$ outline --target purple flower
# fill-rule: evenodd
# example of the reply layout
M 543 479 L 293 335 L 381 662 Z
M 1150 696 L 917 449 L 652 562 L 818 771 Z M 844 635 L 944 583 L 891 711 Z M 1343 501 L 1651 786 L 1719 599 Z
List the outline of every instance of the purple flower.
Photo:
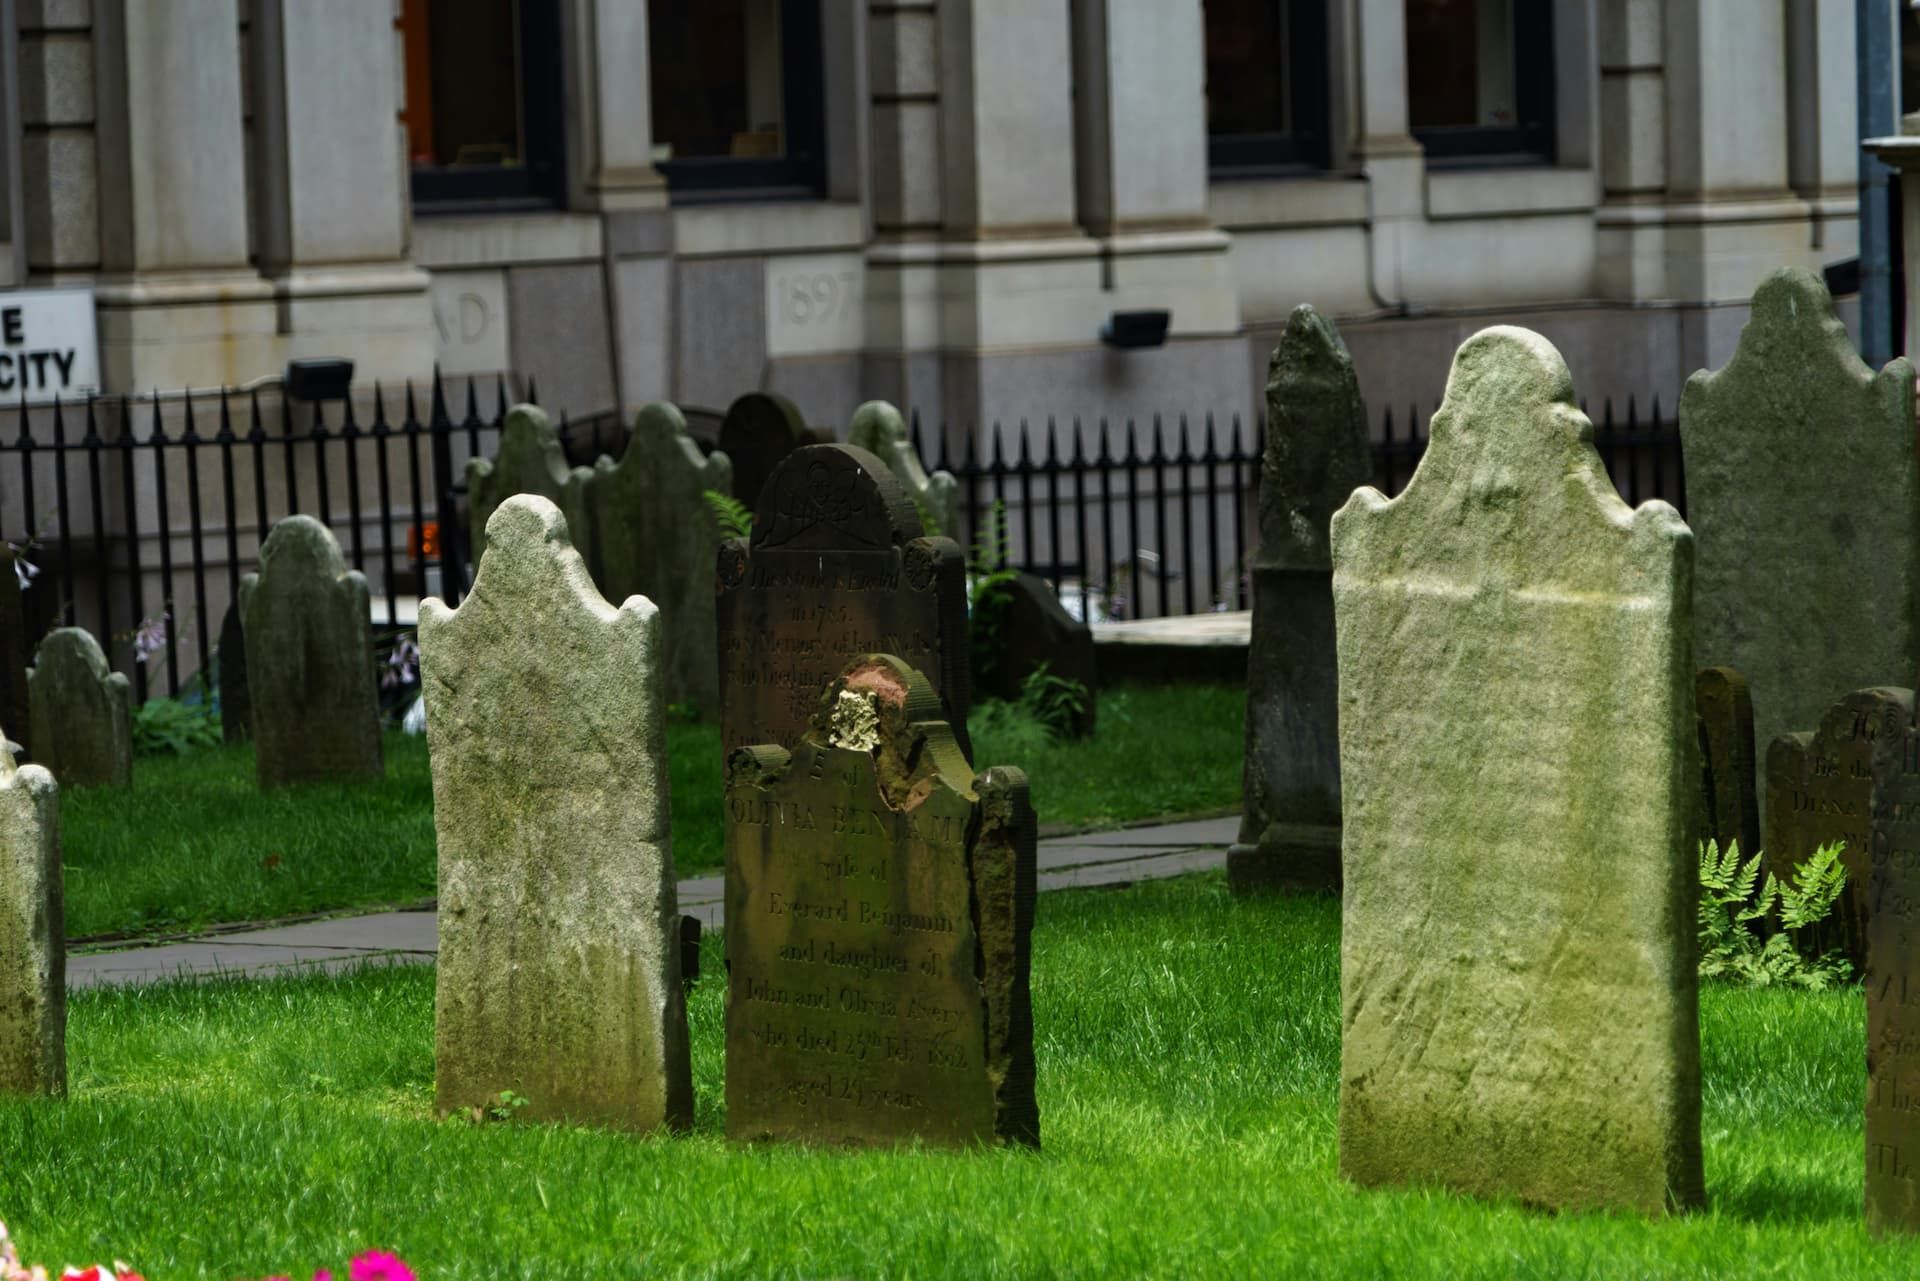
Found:
M 143 618 L 133 635 L 133 645 L 137 659 L 144 664 L 153 655 L 165 647 L 169 636 L 171 618 L 168 611 L 163 610 L 159 616 Z
M 420 654 L 419 648 L 411 637 L 403 636 L 397 639 L 380 676 L 381 689 L 391 689 L 413 683 L 417 676 Z

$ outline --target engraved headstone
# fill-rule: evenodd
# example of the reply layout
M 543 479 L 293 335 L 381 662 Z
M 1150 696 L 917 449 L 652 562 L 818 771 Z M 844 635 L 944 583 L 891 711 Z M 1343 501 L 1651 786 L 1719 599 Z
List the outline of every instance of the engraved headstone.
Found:
M 1865 1211 L 1868 1228 L 1877 1234 L 1920 1234 L 1920 732 L 1909 720 L 1878 736 L 1874 749 L 1865 983 L 1868 1082 L 1865 1109 Z
M 871 452 L 890 468 L 915 505 L 928 531 L 957 539 L 959 527 L 959 486 L 956 478 L 944 469 L 928 474 L 915 448 L 898 408 L 885 401 L 869 401 L 857 408 L 851 423 L 847 443 Z
M 1756 762 L 1751 698 L 1745 678 L 1733 668 L 1718 667 L 1701 670 L 1695 677 L 1695 694 L 1702 772 L 1702 837 L 1713 839 L 1722 850 L 1734 844 L 1747 857 L 1762 849 L 1756 783 Z
M 613 603 L 641 594 L 657 605 L 661 615 L 663 688 L 668 703 L 688 704 L 709 720 L 719 714 L 716 602 L 712 575 L 722 534 L 703 492 L 731 493 L 731 465 L 725 453 L 703 454 L 688 434 L 683 418 L 673 405 L 655 402 L 640 409 L 625 452 L 618 463 L 602 457 L 587 485 L 587 504 L 594 527 L 589 567 L 604 597 Z
M 41 640 L 28 676 L 33 759 L 50 771 L 63 788 L 132 783 L 132 699 L 128 677 L 111 670 L 97 641 L 84 628 L 58 628 Z
M 494 511 L 510 496 L 521 493 L 539 494 L 558 505 L 575 535 L 574 547 L 591 563 L 593 557 L 582 491 L 592 470 L 569 466 L 558 433 L 545 411 L 532 404 L 513 405 L 502 425 L 496 457 L 469 459 L 466 471 L 469 500 L 469 539 L 471 559 L 476 566 L 485 548 L 486 528 Z
M 297 782 L 382 778 L 383 761 L 367 582 L 362 574 L 348 570 L 332 532 L 312 517 L 297 514 L 276 523 L 260 551 L 260 571 L 241 580 L 240 603 L 259 784 L 263 789 Z
M 1914 692 L 1888 686 L 1853 691 L 1830 706 L 1814 731 L 1778 736 L 1769 746 L 1766 761 L 1767 791 L 1763 839 L 1766 870 L 1783 881 L 1792 881 L 1796 867 L 1823 844 L 1845 843 L 1840 858 L 1848 873 L 1847 889 L 1832 919 L 1813 928 L 1808 938 L 1817 949 L 1840 948 L 1857 967 L 1865 961 L 1867 912 L 1869 900 L 1873 762 L 1877 741 L 1912 720 Z
M 817 445 L 791 453 L 763 489 L 751 540 L 727 539 L 719 553 L 719 612 L 723 746 L 725 750 L 766 743 L 795 746 L 813 716 L 821 690 L 853 659 L 865 653 L 891 652 L 932 680 L 964 752 L 971 749 L 963 726 L 970 702 L 964 556 L 953 540 L 922 537 L 912 506 L 891 474 L 871 453 L 842 445 Z
M 558 509 L 543 497 L 511 496 L 496 510 L 472 592 L 456 610 L 430 599 L 421 605 L 420 640 L 439 865 L 435 1062 L 437 1106 L 442 1113 L 492 1105 L 505 1089 L 527 1099 L 524 1116 L 637 1129 L 691 1124 L 692 1092 L 671 833 L 658 610 L 642 597 L 611 607 L 594 587 Z
M 1338 679 L 1335 660 L 1332 572 L 1327 530 L 1333 513 L 1371 476 L 1371 453 L 1366 418 L 1352 361 L 1335 327 L 1308 305 L 1296 307 L 1270 359 L 1267 395 L 1269 420 L 1259 495 L 1260 545 L 1251 567 L 1253 599 L 1243 773 L 1243 809 L 1238 840 L 1228 851 L 1229 882 L 1236 892 L 1272 888 L 1337 889 L 1340 884 L 1341 789 L 1337 724 Z
M 998 593 L 991 593 L 976 603 L 970 624 L 976 649 L 975 670 L 983 685 L 981 694 L 1009 701 L 1020 699 L 1029 676 L 1043 667 L 1049 676 L 1078 683 L 1086 692 L 1085 702 L 1067 730 L 1071 737 L 1084 737 L 1094 732 L 1098 683 L 1095 650 L 1090 628 L 1065 610 L 1048 580 L 1021 571 Z
M 0 743 L 0 1094 L 57 1095 L 65 1092 L 65 1002 L 63 893 L 58 820 L 58 789 L 52 774 L 40 765 L 15 765 L 12 754 Z
M 1332 518 L 1343 805 L 1341 1172 L 1361 1185 L 1428 1184 L 1555 1207 L 1620 1207 L 1653 1214 L 1702 1202 L 1695 920 L 1697 889 L 1695 735 L 1688 616 L 1691 534 L 1664 502 L 1629 508 L 1613 490 L 1559 352 L 1534 332 L 1501 326 L 1476 334 L 1458 349 L 1426 452 L 1405 492 L 1392 500 L 1364 487 Z
M 777 393 L 751 392 L 736 399 L 728 408 L 719 429 L 719 450 L 729 458 L 733 467 L 734 496 L 757 512 L 761 491 L 781 462 L 793 451 L 810 444 L 831 442 L 831 435 L 808 427 L 795 403 Z
M 219 634 L 218 649 L 219 675 L 218 686 L 222 723 L 223 741 L 231 744 L 251 737 L 251 703 L 248 689 L 244 633 L 238 600 L 226 609 Z
M 771 744 L 735 751 L 728 760 L 726 1090 L 728 1137 L 878 1144 L 917 1140 L 958 1145 L 993 1140 L 1038 1143 L 1028 976 L 1035 881 L 1035 828 L 1024 775 L 1016 769 L 972 770 L 924 677 L 890 655 L 857 658 L 826 690 L 810 730 L 791 752 Z
M 1731 360 L 1721 371 L 1694 373 L 1678 407 L 1690 524 L 1698 538 L 1694 652 L 1699 666 L 1732 665 L 1750 682 L 1757 744 L 1815 725 L 1839 691 L 1908 682 L 1920 663 L 1920 638 L 1916 638 L 1920 583 L 1920 474 L 1915 460 L 1913 366 L 1906 357 L 1893 359 L 1878 375 L 1861 362 L 1819 278 L 1795 268 L 1769 274 L 1753 297 L 1752 314 Z
M 31 650 L 22 595 L 12 552 L 0 543 L 0 734 L 24 746 L 31 744 L 30 703 L 26 673 Z

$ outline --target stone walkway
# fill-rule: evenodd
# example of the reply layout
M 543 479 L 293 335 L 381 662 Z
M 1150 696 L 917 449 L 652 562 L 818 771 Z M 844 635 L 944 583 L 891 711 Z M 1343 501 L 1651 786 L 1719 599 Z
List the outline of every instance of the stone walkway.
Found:
M 189 942 L 69 955 L 66 962 L 69 989 L 147 983 L 173 978 L 218 975 L 256 976 L 293 971 L 334 970 L 379 958 L 395 963 L 431 963 L 437 947 L 436 915 L 430 910 L 345 917 L 213 936 Z M 1038 854 L 1039 890 L 1111 886 L 1224 866 L 1226 848 L 1236 837 L 1239 819 L 1233 816 L 1052 838 L 1040 841 Z M 722 923 L 723 879 L 714 874 L 679 882 L 679 908 L 713 930 Z

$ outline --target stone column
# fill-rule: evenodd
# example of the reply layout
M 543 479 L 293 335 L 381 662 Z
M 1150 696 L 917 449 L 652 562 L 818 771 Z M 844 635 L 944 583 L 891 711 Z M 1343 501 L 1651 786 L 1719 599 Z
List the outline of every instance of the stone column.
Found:
M 1603 204 L 1597 215 L 1597 286 L 1602 296 L 1627 299 L 1666 297 L 1664 242 L 1665 228 L 1657 214 L 1667 186 L 1667 81 L 1661 9 L 1657 4 L 1601 5 L 1597 24 L 1601 106 L 1600 157 Z
M 1371 230 L 1368 240 L 1370 287 L 1376 301 L 1385 306 L 1406 301 L 1401 268 L 1424 228 L 1424 153 L 1409 131 L 1404 0 L 1357 0 L 1355 7 L 1355 61 L 1360 71 L 1352 156 L 1368 177 Z

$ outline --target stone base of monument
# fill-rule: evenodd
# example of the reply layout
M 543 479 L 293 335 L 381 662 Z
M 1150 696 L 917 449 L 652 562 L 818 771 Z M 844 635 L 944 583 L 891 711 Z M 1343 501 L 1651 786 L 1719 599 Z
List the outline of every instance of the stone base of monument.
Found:
M 1228 848 L 1227 867 L 1230 890 L 1237 894 L 1276 891 L 1339 892 L 1341 885 L 1341 832 L 1338 826 L 1296 824 L 1272 824 L 1257 844 L 1235 843 Z

